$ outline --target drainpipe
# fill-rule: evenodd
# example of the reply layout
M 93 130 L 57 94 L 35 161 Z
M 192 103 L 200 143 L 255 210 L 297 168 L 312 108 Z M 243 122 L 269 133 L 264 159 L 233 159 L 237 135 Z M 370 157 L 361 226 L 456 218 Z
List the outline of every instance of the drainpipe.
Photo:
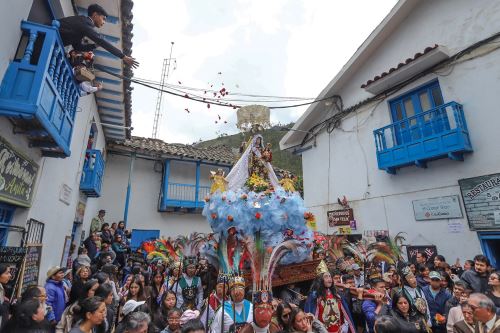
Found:
M 123 219 L 126 227 L 127 224 L 128 216 L 128 212 L 130 200 L 131 190 L 131 184 L 133 168 L 136 155 L 137 154 L 133 153 L 130 155 L 129 172 L 128 179 L 128 183 L 126 195 L 124 213 L 124 217 Z

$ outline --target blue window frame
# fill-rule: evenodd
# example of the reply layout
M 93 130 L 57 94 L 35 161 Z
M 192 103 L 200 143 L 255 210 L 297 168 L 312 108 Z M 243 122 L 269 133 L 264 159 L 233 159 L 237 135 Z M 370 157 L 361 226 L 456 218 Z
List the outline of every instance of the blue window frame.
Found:
M 11 223 L 14 215 L 15 209 L 16 207 L 11 205 L 0 203 L 0 245 L 3 246 L 6 244 L 8 235 L 8 227 Z
M 418 117 L 419 114 L 427 111 L 443 104 L 444 102 L 438 80 L 434 80 L 390 101 L 389 102 L 392 120 L 395 125 L 395 136 L 396 144 L 404 144 L 421 138 L 430 135 L 434 131 L 449 129 L 449 123 L 446 112 L 441 112 L 428 114 L 423 117 Z

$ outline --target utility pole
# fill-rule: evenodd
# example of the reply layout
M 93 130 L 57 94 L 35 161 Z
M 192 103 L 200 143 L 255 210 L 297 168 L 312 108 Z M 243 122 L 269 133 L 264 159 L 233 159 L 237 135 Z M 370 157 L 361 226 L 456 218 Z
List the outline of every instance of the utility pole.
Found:
M 158 129 L 162 111 L 161 108 L 164 88 L 169 76 L 171 62 L 172 63 L 176 64 L 176 59 L 172 58 L 172 54 L 174 43 L 175 42 L 171 42 L 171 48 L 169 58 L 165 58 L 163 61 L 160 84 L 158 93 L 153 125 L 152 138 L 156 139 L 158 135 Z M 175 71 L 175 66 L 174 69 Z

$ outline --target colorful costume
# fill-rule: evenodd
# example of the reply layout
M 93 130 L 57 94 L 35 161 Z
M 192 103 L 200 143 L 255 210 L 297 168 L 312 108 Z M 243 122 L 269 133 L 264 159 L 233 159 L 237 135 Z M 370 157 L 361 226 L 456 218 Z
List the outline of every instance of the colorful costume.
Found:
M 253 308 L 252 303 L 244 299 L 243 301 L 239 302 L 225 301 L 223 307 L 222 305 L 216 314 L 210 330 L 211 333 L 231 332 L 239 332 L 244 325 L 253 321 Z M 230 288 L 245 288 L 245 280 L 240 276 L 233 276 L 230 281 Z
M 187 310 L 188 309 L 192 310 L 201 308 L 203 304 L 203 288 L 201 283 L 201 279 L 197 276 L 189 276 L 184 272 L 181 277 L 177 283 L 175 283 L 172 289 L 176 294 L 177 298 L 177 307 L 183 310 Z M 196 257 L 186 257 L 184 260 L 184 267 L 186 268 L 197 263 Z
M 313 313 L 318 320 L 323 323 L 328 332 L 338 333 L 342 332 L 342 327 L 347 325 L 349 333 L 355 333 L 356 331 L 349 308 L 345 299 L 337 294 L 333 288 L 326 288 L 326 293 L 318 296 L 317 291 L 313 291 L 308 297 L 304 308 L 305 312 Z M 324 274 L 330 274 L 325 262 L 321 261 L 316 271 L 317 277 L 323 283 Z

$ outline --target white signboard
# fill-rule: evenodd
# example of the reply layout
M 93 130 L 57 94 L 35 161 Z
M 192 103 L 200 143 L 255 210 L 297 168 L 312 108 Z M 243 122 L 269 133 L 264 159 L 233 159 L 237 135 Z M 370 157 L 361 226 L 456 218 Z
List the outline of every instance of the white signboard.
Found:
M 72 188 L 65 184 L 62 184 L 60 191 L 59 198 L 59 200 L 67 205 L 70 205 L 72 192 Z
M 451 233 L 462 233 L 464 228 L 463 229 L 463 224 L 458 220 L 451 220 L 449 221 L 448 222 L 448 232 Z
M 417 221 L 428 220 L 444 219 L 457 218 L 462 218 L 463 216 L 458 195 L 454 195 L 452 196 L 448 196 L 424 199 L 422 200 L 416 200 L 412 201 L 413 205 L 415 218 Z

